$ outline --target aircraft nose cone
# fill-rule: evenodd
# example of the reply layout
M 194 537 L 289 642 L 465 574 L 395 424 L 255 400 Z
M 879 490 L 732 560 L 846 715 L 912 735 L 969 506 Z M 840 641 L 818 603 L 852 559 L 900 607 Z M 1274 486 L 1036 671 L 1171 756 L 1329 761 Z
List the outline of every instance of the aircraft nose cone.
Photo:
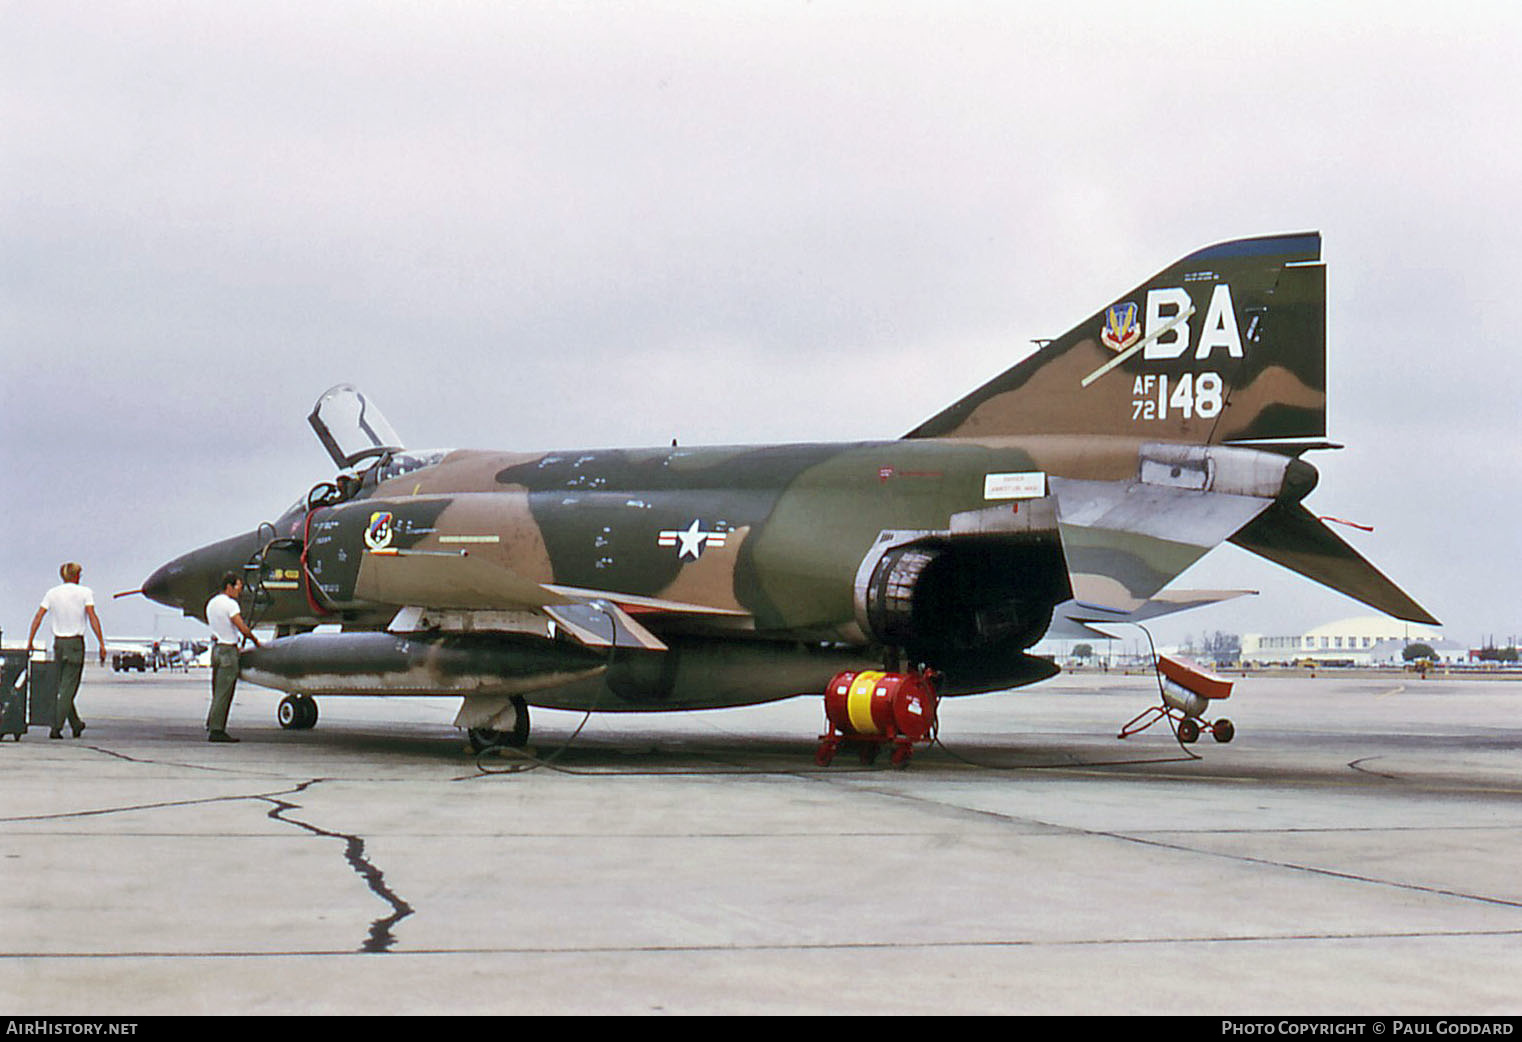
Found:
M 180 609 L 188 614 L 195 614 L 209 595 L 203 592 L 209 580 L 205 569 L 196 565 L 194 554 L 188 554 L 169 562 L 155 570 L 143 584 L 142 591 L 149 598 L 161 604 Z
M 244 565 L 259 548 L 258 532 L 249 532 L 198 549 L 174 559 L 155 570 L 143 584 L 143 593 L 156 602 L 179 609 L 189 616 L 203 617 L 206 602 L 219 590 L 221 578 L 229 572 L 241 573 Z
M 158 567 L 142 585 L 142 592 L 152 600 L 170 606 L 179 606 L 177 601 L 173 599 L 175 580 L 180 572 L 177 561 Z

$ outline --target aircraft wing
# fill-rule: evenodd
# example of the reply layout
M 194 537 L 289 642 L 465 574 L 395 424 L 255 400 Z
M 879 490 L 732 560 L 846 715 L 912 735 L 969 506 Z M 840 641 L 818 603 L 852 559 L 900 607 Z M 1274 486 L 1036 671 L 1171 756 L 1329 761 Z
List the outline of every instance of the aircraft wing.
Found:
M 1245 590 L 1163 590 L 1131 612 L 1110 611 L 1082 605 L 1073 599 L 1058 606 L 1046 636 L 1056 639 L 1113 638 L 1109 632 L 1095 627 L 1108 625 L 1140 623 L 1151 619 L 1248 595 L 1255 595 L 1257 591 Z
M 1059 528 L 1076 610 L 1101 613 L 1091 621 L 1137 621 L 1133 616 L 1151 617 L 1188 606 L 1166 607 L 1170 600 L 1154 600 L 1165 586 L 1207 552 L 1232 536 L 1269 507 L 1273 499 L 1257 496 L 1159 486 L 1140 481 L 1129 483 L 1052 479 L 1059 504 Z
M 396 633 L 426 628 L 425 618 L 454 618 L 461 628 L 491 630 L 515 613 L 542 616 L 588 648 L 631 647 L 664 652 L 666 644 L 633 616 L 637 614 L 648 620 L 662 615 L 717 615 L 749 619 L 742 613 L 695 604 L 621 594 L 615 592 L 538 583 L 486 558 L 471 558 L 468 551 L 378 551 L 369 553 L 355 588 L 356 597 L 383 603 L 401 603 L 411 606 L 398 613 L 389 629 Z M 516 622 L 510 627 L 522 631 L 522 625 Z

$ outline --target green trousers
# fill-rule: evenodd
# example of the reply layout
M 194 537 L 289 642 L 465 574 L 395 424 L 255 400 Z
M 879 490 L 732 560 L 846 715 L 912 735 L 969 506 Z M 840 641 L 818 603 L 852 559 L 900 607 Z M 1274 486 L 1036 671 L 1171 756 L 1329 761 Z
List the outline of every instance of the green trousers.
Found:
M 213 646 L 211 655 L 212 669 L 211 685 L 212 689 L 212 700 L 206 723 L 208 732 L 225 731 L 227 720 L 234 695 L 240 668 L 239 651 L 236 645 L 217 643 Z
M 85 642 L 83 636 L 55 638 L 54 655 L 59 664 L 59 685 L 52 732 L 59 733 L 66 722 L 76 729 L 82 724 L 75 708 L 75 700 L 83 672 L 85 655 Z

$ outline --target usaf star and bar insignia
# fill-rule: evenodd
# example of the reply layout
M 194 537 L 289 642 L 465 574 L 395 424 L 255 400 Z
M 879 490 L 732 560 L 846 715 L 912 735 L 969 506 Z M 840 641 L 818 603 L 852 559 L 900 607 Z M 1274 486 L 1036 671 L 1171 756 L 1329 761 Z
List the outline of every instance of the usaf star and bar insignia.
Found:
M 658 545 L 662 547 L 679 547 L 678 554 L 679 561 L 689 556 L 695 560 L 699 558 L 705 549 L 715 549 L 723 547 L 727 540 L 727 531 L 701 529 L 701 519 L 697 519 L 685 530 L 663 530 L 658 533 Z

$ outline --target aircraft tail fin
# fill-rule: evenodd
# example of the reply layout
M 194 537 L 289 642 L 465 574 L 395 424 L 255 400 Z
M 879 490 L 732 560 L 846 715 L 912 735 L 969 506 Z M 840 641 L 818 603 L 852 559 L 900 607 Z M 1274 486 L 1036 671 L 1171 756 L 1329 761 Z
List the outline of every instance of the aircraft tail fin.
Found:
M 1053 434 L 1141 436 L 1146 439 L 1204 444 L 1271 439 L 1319 439 L 1325 436 L 1325 267 L 1320 261 L 1320 234 L 1313 232 L 1237 240 L 1208 247 L 1181 259 L 906 435 L 911 438 Z

